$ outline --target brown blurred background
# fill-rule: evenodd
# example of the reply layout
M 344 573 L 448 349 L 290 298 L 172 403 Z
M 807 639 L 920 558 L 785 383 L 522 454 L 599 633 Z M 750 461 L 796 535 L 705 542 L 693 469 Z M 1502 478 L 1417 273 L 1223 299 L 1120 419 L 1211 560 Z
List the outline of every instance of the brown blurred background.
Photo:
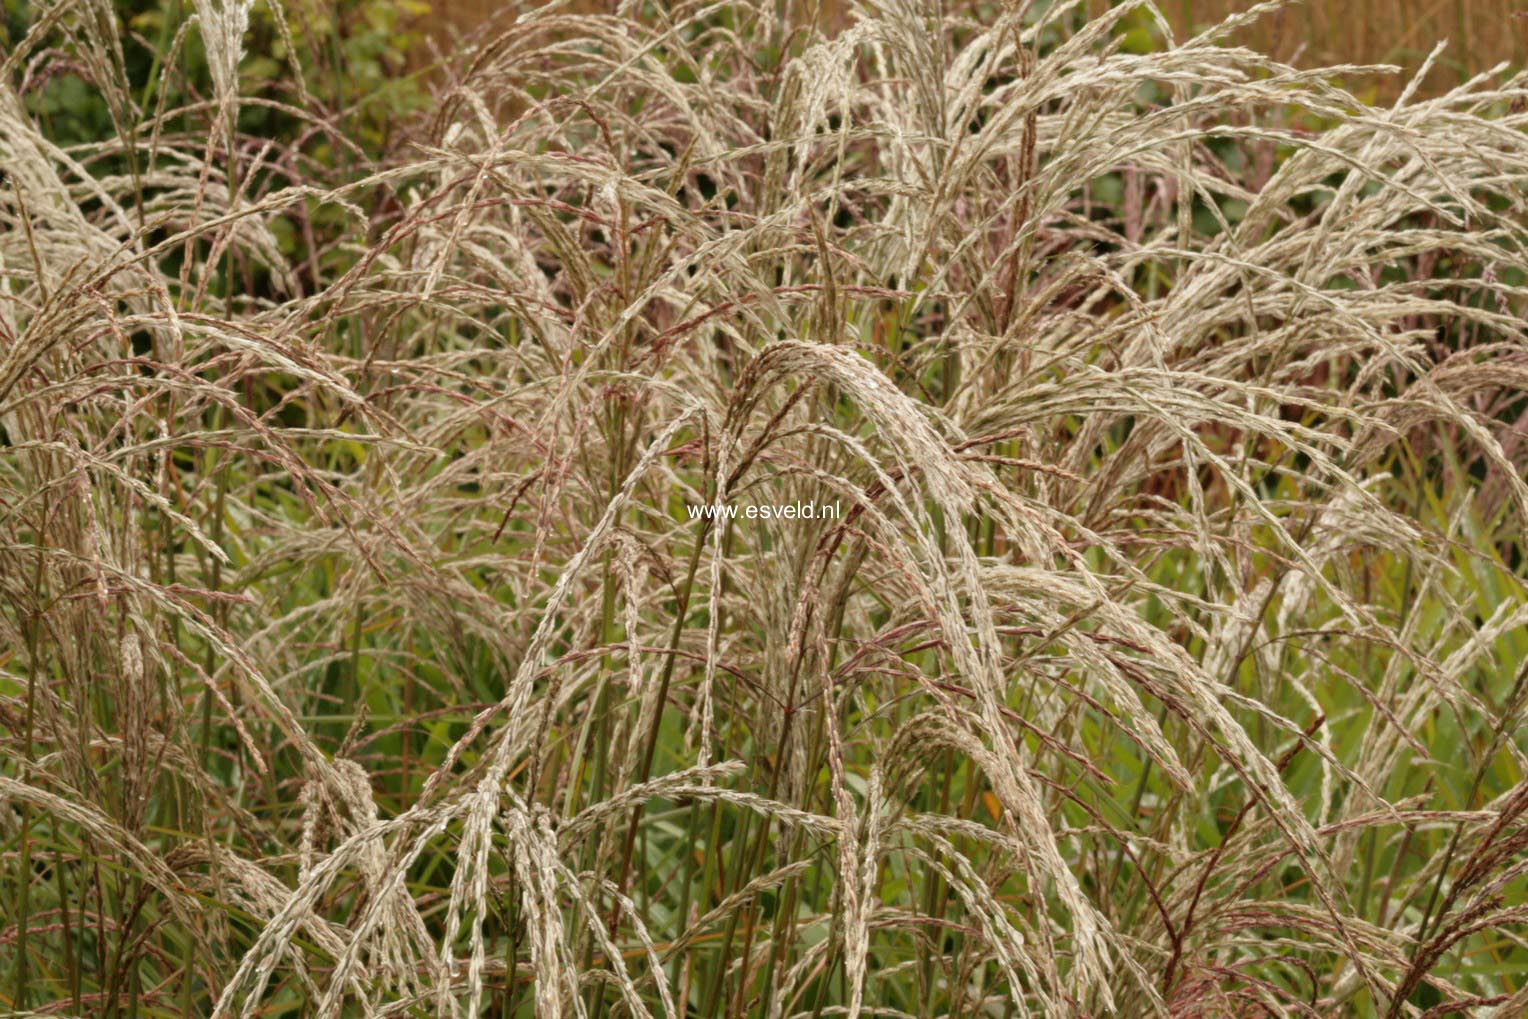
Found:
M 1442 61 L 1427 80 L 1428 92 L 1447 88 L 1503 60 L 1521 68 L 1528 53 L 1528 0 L 1305 0 L 1267 15 L 1239 35 L 1237 41 L 1305 67 L 1346 63 L 1389 63 L 1415 70 L 1438 40 L 1450 40 Z M 536 6 L 526 0 L 432 0 L 428 26 L 442 43 L 454 32 L 471 33 L 494 14 Z M 1158 0 L 1180 34 L 1210 26 L 1231 12 L 1249 9 L 1250 0 Z M 1348 83 L 1374 99 L 1393 95 L 1399 85 L 1393 80 L 1368 84 Z M 592 11 L 613 8 L 616 0 L 573 0 L 563 9 Z M 843 0 L 819 0 L 825 22 L 843 19 Z M 1093 12 L 1101 11 L 1110 0 L 1087 0 Z M 795 0 L 800 8 L 818 7 L 817 0 Z
M 1273 56 L 1305 67 L 1349 63 L 1390 63 L 1414 72 L 1439 40 L 1448 40 L 1448 46 L 1427 82 L 1430 91 L 1444 90 L 1504 60 L 1522 68 L 1528 46 L 1528 0 L 1309 0 L 1266 15 L 1238 39 Z M 1251 6 L 1244 0 L 1164 0 L 1163 10 L 1179 27 L 1206 27 L 1228 14 Z M 1396 86 L 1392 83 L 1378 90 L 1389 95 Z

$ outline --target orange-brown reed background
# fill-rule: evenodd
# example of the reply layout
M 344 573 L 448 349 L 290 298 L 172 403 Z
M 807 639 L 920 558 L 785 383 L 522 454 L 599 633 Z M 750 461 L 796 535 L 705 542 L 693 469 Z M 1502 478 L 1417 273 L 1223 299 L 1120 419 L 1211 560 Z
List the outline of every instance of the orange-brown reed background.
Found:
M 1447 88 L 1504 60 L 1521 67 L 1528 49 L 1528 0 L 1310 0 L 1271 13 L 1245 32 L 1240 40 L 1276 57 L 1305 66 L 1345 63 L 1386 63 L 1414 71 L 1440 39 L 1449 44 L 1428 83 L 1431 89 Z M 1179 25 L 1208 25 L 1231 12 L 1248 8 L 1246 0 L 1166 0 L 1163 11 Z
M 1388 63 L 1414 70 L 1439 39 L 1450 40 L 1443 60 L 1427 82 L 1430 92 L 1448 87 L 1503 60 L 1520 67 L 1528 54 L 1528 0 L 1306 0 L 1267 15 L 1240 35 L 1237 41 L 1301 66 L 1347 63 Z M 428 22 L 442 38 L 454 31 L 470 32 L 494 14 L 535 5 L 525 0 L 433 0 Z M 1230 12 L 1248 9 L 1250 0 L 1158 0 L 1179 33 L 1212 25 Z M 842 0 L 794 0 L 798 9 L 820 7 L 827 23 L 842 19 Z M 563 9 L 597 10 L 614 6 L 614 0 L 575 0 Z M 1382 97 L 1395 92 L 1394 81 L 1374 85 L 1373 96 Z M 1095 13 L 1105 7 L 1110 0 L 1088 0 Z

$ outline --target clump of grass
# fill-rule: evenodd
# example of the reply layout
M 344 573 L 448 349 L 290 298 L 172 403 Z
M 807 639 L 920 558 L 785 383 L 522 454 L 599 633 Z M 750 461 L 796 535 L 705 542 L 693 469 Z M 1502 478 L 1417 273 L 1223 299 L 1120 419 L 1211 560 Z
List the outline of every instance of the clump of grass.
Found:
M 1479 79 L 1444 95 L 1370 108 L 1318 75 L 1222 43 L 1237 23 L 1143 54 L 1120 49 L 1121 19 L 1159 14 L 1130 3 L 1076 28 L 1074 6 L 862 3 L 843 31 L 743 4 L 626 5 L 609 17 L 533 9 L 448 62 L 433 111 L 381 155 L 352 148 L 295 93 L 274 139 L 246 133 L 239 72 L 248 4 L 200 0 L 163 59 L 166 76 L 193 35 L 216 73 L 158 94 L 203 94 L 180 108 L 142 108 L 107 4 L 52 6 L 0 68 L 0 429 L 0 700 L 4 1001 L 11 1011 L 77 1015 L 1096 1016 L 1514 1015 L 1523 1008 L 1528 609 L 1522 552 L 1527 81 Z M 30 75 L 69 54 L 117 118 L 111 136 L 65 149 L 28 104 Z M 716 522 L 687 505 L 837 501 L 840 519 Z

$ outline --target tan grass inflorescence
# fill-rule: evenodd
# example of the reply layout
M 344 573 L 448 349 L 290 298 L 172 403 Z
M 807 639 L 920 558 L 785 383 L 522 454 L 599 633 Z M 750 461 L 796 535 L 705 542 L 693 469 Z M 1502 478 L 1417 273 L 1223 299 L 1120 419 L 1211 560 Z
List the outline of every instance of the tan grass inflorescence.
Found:
M 237 0 L 196 0 L 168 30 L 155 90 L 134 87 L 111 4 L 45 3 L 0 70 L 0 1009 L 48 1015 L 649 1017 L 1516 1016 L 1528 1008 L 1528 759 L 1520 725 L 1528 702 L 1527 453 L 1528 78 L 1486 75 L 1432 98 L 1405 86 L 1383 107 L 1231 41 L 1241 21 L 1183 38 L 1154 6 L 861 0 L 831 29 L 799 11 L 719 0 L 575 13 L 556 3 L 496 22 L 437 67 L 435 102 L 374 150 L 354 143 L 295 66 L 281 98 L 243 92 L 253 40 L 292 60 L 291 12 Z M 106 99 L 102 137 L 64 144 L 33 101 L 44 77 L 81 73 Z M 717 522 L 686 506 L 835 501 L 840 518 Z M 1121 27 L 1145 19 L 1169 44 L 1135 53 Z M 250 111 L 278 113 L 284 135 L 252 134 Z

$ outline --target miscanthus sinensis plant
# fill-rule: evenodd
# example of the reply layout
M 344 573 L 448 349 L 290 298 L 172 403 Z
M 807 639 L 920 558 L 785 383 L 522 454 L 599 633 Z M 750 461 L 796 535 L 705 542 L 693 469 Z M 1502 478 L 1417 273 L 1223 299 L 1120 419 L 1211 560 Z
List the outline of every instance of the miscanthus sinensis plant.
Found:
M 1528 776 L 1524 310 L 1528 80 L 1500 75 L 1370 108 L 1331 82 L 1226 44 L 1232 26 L 1174 40 L 1151 3 L 1125 3 L 1090 21 L 1075 4 L 858 2 L 841 19 L 732 1 L 622 6 L 612 14 L 512 11 L 440 64 L 430 115 L 360 149 L 294 68 L 277 93 L 246 94 L 252 38 L 280 57 L 289 10 L 198 0 L 170 25 L 147 88 L 122 55 L 138 41 L 104 0 L 43 3 L 0 67 L 0 1008 L 72 1016 L 1022 1017 L 1519 1016 L 1528 1006 Z M 49 77 L 71 73 L 102 94 L 112 129 L 66 145 L 32 102 Z M 716 522 L 687 506 L 836 501 L 841 518 Z M 1155 50 L 1124 46 L 1126 22 L 1164 34 Z

